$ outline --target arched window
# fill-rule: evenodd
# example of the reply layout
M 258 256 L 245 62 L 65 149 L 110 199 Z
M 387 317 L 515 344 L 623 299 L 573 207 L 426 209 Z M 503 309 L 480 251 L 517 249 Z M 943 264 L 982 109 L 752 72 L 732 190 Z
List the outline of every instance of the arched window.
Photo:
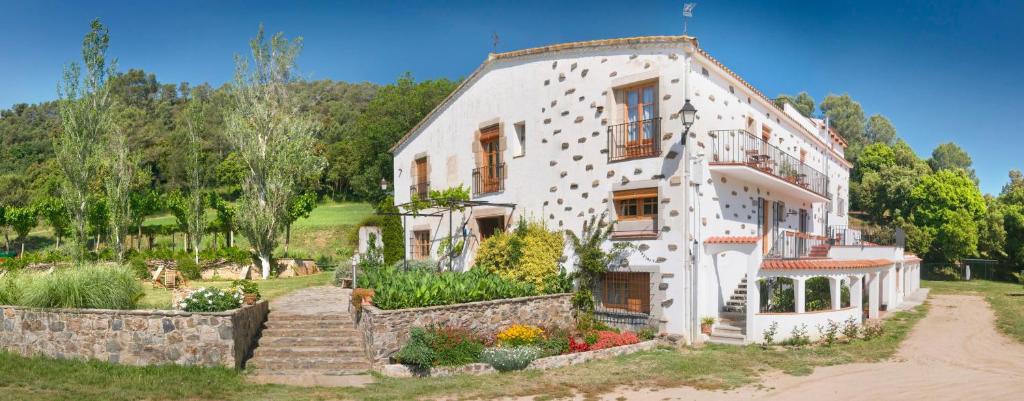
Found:
M 793 279 L 782 277 L 771 277 L 758 280 L 760 295 L 760 312 L 764 313 L 768 312 L 773 313 L 790 313 L 795 312 L 795 288 Z

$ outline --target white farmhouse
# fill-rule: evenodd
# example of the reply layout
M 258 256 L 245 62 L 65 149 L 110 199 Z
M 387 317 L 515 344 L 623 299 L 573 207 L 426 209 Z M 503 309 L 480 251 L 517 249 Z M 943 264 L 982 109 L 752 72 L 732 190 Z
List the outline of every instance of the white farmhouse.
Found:
M 846 229 L 850 163 L 844 159 L 845 142 L 821 120 L 805 118 L 788 104 L 782 108 L 702 49 L 693 36 L 660 36 L 578 42 L 493 54 L 393 148 L 395 203 L 402 204 L 432 189 L 469 185 L 476 205 L 461 212 L 406 218 L 407 258 L 436 258 L 440 244 L 450 236 L 466 241 L 455 269 L 469 268 L 480 240 L 525 218 L 543 221 L 551 228 L 579 231 L 590 216 L 606 213 L 617 222 L 613 241 L 632 241 L 638 248 L 624 265 L 609 273 L 596 290 L 599 316 L 621 326 L 655 326 L 662 332 L 681 334 L 691 341 L 760 342 L 765 329 L 777 322 L 778 339 L 786 338 L 795 326 L 806 324 L 812 338 L 818 324 L 862 319 L 862 299 L 870 318 L 900 305 L 906 295 L 918 289 L 918 258 L 903 253 L 902 245 L 881 246 L 861 240 L 859 231 Z M 687 99 L 696 110 L 695 120 L 687 128 L 682 111 Z M 717 319 L 710 337 L 700 332 L 702 317 Z

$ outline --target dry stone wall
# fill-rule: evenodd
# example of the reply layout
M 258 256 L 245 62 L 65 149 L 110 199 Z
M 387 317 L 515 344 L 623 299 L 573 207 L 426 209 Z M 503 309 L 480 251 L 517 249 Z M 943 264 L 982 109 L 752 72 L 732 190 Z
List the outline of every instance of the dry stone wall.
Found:
M 395 353 L 408 341 L 410 329 L 437 324 L 466 328 L 481 334 L 492 335 L 514 324 L 528 324 L 542 326 L 554 326 L 569 327 L 574 324 L 571 305 L 571 293 L 478 302 L 453 305 L 395 310 L 382 310 L 372 306 L 363 306 L 356 323 L 363 334 L 366 353 L 374 364 L 387 364 L 391 356 Z
M 35 309 L 0 305 L 0 350 L 17 353 L 25 356 L 40 355 L 64 359 L 94 359 L 128 365 L 146 365 L 169 364 L 242 368 L 269 311 L 266 301 L 232 311 L 213 313 L 193 313 L 178 311 L 149 310 L 53 309 Z

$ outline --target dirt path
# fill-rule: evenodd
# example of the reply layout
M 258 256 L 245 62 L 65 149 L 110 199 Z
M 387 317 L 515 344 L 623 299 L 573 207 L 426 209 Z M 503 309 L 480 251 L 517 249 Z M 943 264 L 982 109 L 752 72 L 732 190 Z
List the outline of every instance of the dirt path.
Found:
M 816 368 L 813 374 L 801 377 L 778 374 L 765 378 L 762 384 L 767 389 L 748 387 L 728 392 L 702 391 L 687 387 L 650 391 L 625 390 L 603 396 L 608 400 L 801 400 L 1024 400 L 1024 346 L 997 332 L 994 324 L 995 316 L 982 297 L 961 295 L 932 296 L 930 313 L 919 322 L 905 341 L 893 362 L 853 364 Z

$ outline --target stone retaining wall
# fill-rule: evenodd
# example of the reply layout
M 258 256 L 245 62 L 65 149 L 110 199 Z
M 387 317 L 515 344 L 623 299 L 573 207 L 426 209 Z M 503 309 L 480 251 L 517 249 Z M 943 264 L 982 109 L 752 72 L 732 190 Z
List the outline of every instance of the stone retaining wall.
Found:
M 26 356 L 39 355 L 67 359 L 97 359 L 114 363 L 134 365 L 174 364 L 242 368 L 269 311 L 268 302 L 261 301 L 256 304 L 231 311 L 212 313 L 195 313 L 166 310 L 41 309 L 7 306 L 0 306 L 0 349 Z
M 364 335 L 364 346 L 368 357 L 376 365 L 389 363 L 390 357 L 400 349 L 408 339 L 410 328 L 440 324 L 467 328 L 481 334 L 494 334 L 513 324 L 571 327 L 575 324 L 572 317 L 571 294 L 556 294 L 539 296 L 477 302 L 452 305 L 394 310 L 382 310 L 373 306 L 363 306 L 357 320 L 357 325 Z

